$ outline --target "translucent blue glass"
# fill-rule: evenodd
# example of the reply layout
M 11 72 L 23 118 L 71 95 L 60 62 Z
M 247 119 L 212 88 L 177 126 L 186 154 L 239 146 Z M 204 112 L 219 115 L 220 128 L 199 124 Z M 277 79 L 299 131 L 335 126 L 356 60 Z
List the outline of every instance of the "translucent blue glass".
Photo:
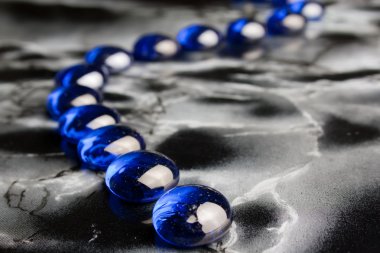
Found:
M 170 59 L 174 57 L 178 54 L 180 48 L 176 41 L 169 37 L 161 34 L 148 34 L 144 35 L 138 39 L 134 46 L 134 51 L 133 53 L 136 60 L 145 61 L 158 61 Z
M 201 25 L 190 25 L 180 30 L 177 36 L 177 41 L 185 51 L 201 51 L 206 50 L 213 49 L 217 47 L 221 44 L 222 40 L 222 36 L 220 32 L 213 28 L 209 26 Z
M 153 224 L 158 235 L 166 242 L 179 247 L 194 247 L 209 244 L 218 241 L 227 233 L 232 221 L 232 212 L 228 201 L 221 193 L 209 187 L 198 185 L 187 185 L 174 188 L 163 195 L 157 202 L 153 210 Z
M 55 77 L 55 82 L 57 86 L 69 87 L 79 85 L 88 87 L 97 90 L 102 89 L 107 82 L 108 76 L 109 74 L 106 68 L 102 68 L 97 66 L 83 64 L 79 64 L 64 69 L 57 73 Z
M 281 8 L 274 11 L 272 15 L 268 18 L 267 23 L 267 32 L 271 35 L 292 35 L 301 33 L 305 28 L 307 23 L 306 19 L 302 15 L 291 13 L 288 8 L 284 7 L 286 8 Z
M 119 157 L 111 163 L 107 170 L 105 180 L 107 186 L 111 192 L 120 198 L 128 202 L 141 203 L 151 202 L 157 199 L 166 191 L 177 185 L 179 180 L 179 171 L 174 162 L 162 154 L 148 151 L 134 151 Z
M 309 21 L 317 21 L 321 19 L 324 14 L 324 8 L 320 3 L 313 1 L 298 1 L 288 5 L 288 8 L 291 13 L 298 14 L 303 16 Z
M 118 114 L 113 110 L 101 105 L 88 105 L 86 106 L 74 107 L 70 109 L 64 114 L 60 117 L 59 122 L 59 128 L 61 136 L 69 142 L 74 144 L 78 143 L 80 139 L 94 130 L 102 127 L 115 124 L 120 122 L 120 118 Z
M 54 120 L 58 120 L 60 116 L 64 113 L 69 109 L 73 107 L 100 103 L 102 99 L 100 93 L 90 88 L 83 86 L 72 86 L 67 88 L 63 87 L 59 87 L 50 93 L 47 100 L 47 109 L 50 115 Z
M 116 74 L 126 70 L 131 66 L 133 62 L 133 58 L 131 54 L 126 50 L 119 47 L 111 46 L 99 46 L 92 49 L 85 54 L 85 59 L 88 64 L 95 65 L 99 67 L 105 66 L 111 74 Z
M 90 169 L 97 170 L 106 170 L 110 164 L 112 162 L 118 157 L 129 152 L 145 149 L 145 143 L 141 135 L 136 131 L 124 125 L 112 125 L 110 126 L 103 127 L 93 131 L 81 139 L 78 144 L 78 154 L 84 166 Z
M 250 45 L 255 43 L 263 39 L 265 35 L 265 28 L 259 23 L 249 18 L 240 18 L 231 22 L 228 27 L 227 32 L 226 39 L 229 45 L 232 46 Z

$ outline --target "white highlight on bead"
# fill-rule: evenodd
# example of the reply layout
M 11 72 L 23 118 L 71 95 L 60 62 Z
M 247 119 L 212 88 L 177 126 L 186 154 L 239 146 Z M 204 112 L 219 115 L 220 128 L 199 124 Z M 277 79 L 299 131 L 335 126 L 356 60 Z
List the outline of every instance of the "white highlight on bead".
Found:
M 297 14 L 290 14 L 282 21 L 283 25 L 289 29 L 290 30 L 294 31 L 298 31 L 304 28 L 305 24 L 305 21 L 303 17 Z
M 104 150 L 108 152 L 116 155 L 120 155 L 128 153 L 128 152 L 140 150 L 141 148 L 139 141 L 135 138 L 131 136 L 126 136 L 124 137 L 119 139 L 109 144 Z
M 198 40 L 199 43 L 208 48 L 210 48 L 216 46 L 219 42 L 219 37 L 217 33 L 215 31 L 211 30 L 206 30 L 206 31 L 199 35 Z
M 84 94 L 82 95 L 77 97 L 71 101 L 71 105 L 75 107 L 87 105 L 97 104 L 97 100 L 96 99 L 93 95 L 89 94 Z
M 88 87 L 93 89 L 97 89 L 101 87 L 104 81 L 103 77 L 100 72 L 94 71 L 93 71 L 81 77 L 77 80 L 77 82 L 79 85 Z
M 316 3 L 307 3 L 302 10 L 302 15 L 303 15 L 309 19 L 314 19 L 319 18 L 322 16 L 323 12 L 323 8 L 320 4 Z
M 220 206 L 214 203 L 210 202 L 205 202 L 199 206 L 196 212 L 196 214 L 198 221 L 202 226 L 202 231 L 206 234 L 222 227 L 226 224 L 228 223 L 228 218 L 226 213 L 224 209 Z
M 118 52 L 118 53 L 113 54 L 106 58 L 108 59 L 105 60 L 105 64 L 111 68 L 116 69 L 116 70 L 123 69 L 127 67 L 131 64 L 131 58 L 126 53 L 122 52 Z
M 158 187 L 163 187 L 166 189 L 172 186 L 174 177 L 173 178 L 173 174 L 170 169 L 165 166 L 161 165 L 156 165 L 142 175 L 137 181 L 145 185 L 151 189 L 160 188 Z
M 156 44 L 155 47 L 155 51 L 156 51 L 161 54 L 168 57 L 173 56 L 178 52 L 178 45 L 174 41 L 167 39 L 168 40 L 163 40 Z
M 243 28 L 241 32 L 243 36 L 249 39 L 254 40 L 263 38 L 265 35 L 265 31 L 264 27 L 260 24 L 255 22 L 249 22 L 251 23 L 247 23 Z
M 102 127 L 116 124 L 116 122 L 114 118 L 109 115 L 103 115 L 96 118 L 89 122 L 86 126 L 94 130 Z

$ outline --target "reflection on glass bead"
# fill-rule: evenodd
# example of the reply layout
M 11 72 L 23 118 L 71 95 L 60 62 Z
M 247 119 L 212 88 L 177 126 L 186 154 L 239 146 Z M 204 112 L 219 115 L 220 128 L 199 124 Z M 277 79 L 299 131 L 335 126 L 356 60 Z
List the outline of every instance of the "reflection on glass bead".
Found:
M 60 117 L 59 122 L 60 135 L 68 141 L 75 144 L 82 138 L 94 130 L 106 126 L 113 125 L 119 122 L 120 118 L 118 114 L 113 110 L 101 105 L 88 105 L 86 106 L 74 107 L 70 109 L 64 114 Z
M 129 68 L 133 62 L 133 58 L 131 54 L 125 50 L 121 48 L 113 46 L 98 46 L 88 51 L 85 57 L 87 63 L 101 67 L 102 66 L 106 67 L 110 73 L 114 74 L 119 73 Z
M 192 247 L 204 245 L 217 241 L 223 237 L 227 232 L 232 222 L 232 212 L 229 204 L 226 198 L 219 192 L 209 187 L 198 185 L 187 185 L 174 188 L 163 195 L 157 202 L 153 211 L 153 224 L 159 236 L 166 242 L 179 247 Z
M 57 86 L 69 87 L 77 85 L 84 86 L 94 89 L 98 90 L 103 88 L 107 81 L 108 76 L 108 72 L 106 68 L 102 68 L 91 65 L 79 64 L 67 68 L 62 70 L 56 74 L 55 81 Z
M 289 10 L 291 13 L 298 14 L 304 16 L 307 20 L 312 21 L 317 21 L 321 19 L 324 14 L 324 7 L 320 4 L 318 2 L 310 1 L 298 1 L 288 5 Z
M 66 112 L 69 108 L 80 106 L 93 104 L 97 104 L 101 102 L 101 95 L 96 91 L 90 88 L 83 86 L 72 86 L 67 88 L 63 87 L 59 87 L 49 94 L 47 101 L 47 108 L 50 115 L 54 120 L 58 120 L 61 115 Z
M 85 166 L 90 169 L 97 170 L 106 170 L 110 163 L 120 156 L 129 152 L 145 149 L 145 143 L 141 135 L 134 130 L 124 125 L 112 125 L 110 126 L 103 127 L 93 131 L 80 140 L 78 144 L 78 153 L 83 164 Z
M 208 26 L 202 25 L 191 25 L 186 27 L 179 31 L 177 36 L 177 40 L 184 50 L 189 51 L 200 51 L 204 50 L 213 49 L 217 47 L 221 44 L 222 38 L 221 33 L 214 28 Z
M 177 185 L 179 178 L 179 171 L 173 161 L 161 154 L 148 151 L 134 151 L 121 156 L 112 162 L 108 168 L 106 174 L 106 185 L 112 193 L 128 202 L 143 203 L 153 201 L 157 199 L 166 191 Z
M 231 46 L 251 44 L 261 40 L 265 35 L 266 31 L 263 25 L 249 18 L 239 18 L 229 24 L 227 31 L 226 39 Z
M 180 48 L 176 41 L 167 36 L 160 34 L 148 34 L 139 38 L 134 47 L 134 56 L 136 60 L 145 61 L 157 61 L 170 59 L 174 57 L 178 54 Z
M 297 34 L 303 31 L 307 23 L 305 18 L 301 15 L 290 12 L 288 8 L 282 8 L 274 11 L 272 15 L 269 18 L 267 22 L 267 30 L 269 34 L 274 35 L 290 35 Z

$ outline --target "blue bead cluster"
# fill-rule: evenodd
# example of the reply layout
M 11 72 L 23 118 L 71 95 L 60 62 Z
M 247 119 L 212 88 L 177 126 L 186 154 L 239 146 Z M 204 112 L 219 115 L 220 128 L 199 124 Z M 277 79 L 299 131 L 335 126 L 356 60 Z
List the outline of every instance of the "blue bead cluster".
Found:
M 145 203 L 157 200 L 153 212 L 153 224 L 158 234 L 164 241 L 179 247 L 193 247 L 207 244 L 217 241 L 226 234 L 232 222 L 232 213 L 229 203 L 222 194 L 209 187 L 197 185 L 188 185 L 176 187 L 179 181 L 179 170 L 172 160 L 160 153 L 145 150 L 146 144 L 141 134 L 121 122 L 121 117 L 117 112 L 102 105 L 102 92 L 111 74 L 118 74 L 128 69 L 134 61 L 161 61 L 171 59 L 183 53 L 198 52 L 217 49 L 225 42 L 231 47 L 240 48 L 255 45 L 263 39 L 267 33 L 275 35 L 296 33 L 302 30 L 307 21 L 317 19 L 323 12 L 317 3 L 303 1 L 289 4 L 285 1 L 273 1 L 274 5 L 279 6 L 269 18 L 266 26 L 251 18 L 242 18 L 232 21 L 228 26 L 225 37 L 215 28 L 203 25 L 191 25 L 180 30 L 176 39 L 160 34 L 147 34 L 138 39 L 132 53 L 120 47 L 104 45 L 91 49 L 85 56 L 85 63 L 72 66 L 57 73 L 55 81 L 57 87 L 47 98 L 47 109 L 52 119 L 59 122 L 59 131 L 63 139 L 62 148 L 69 157 L 74 156 L 73 147 L 77 150 L 76 157 L 84 167 L 93 170 L 106 172 L 105 181 L 109 190 L 118 201 L 113 201 L 117 213 L 123 213 L 121 201 L 132 203 Z

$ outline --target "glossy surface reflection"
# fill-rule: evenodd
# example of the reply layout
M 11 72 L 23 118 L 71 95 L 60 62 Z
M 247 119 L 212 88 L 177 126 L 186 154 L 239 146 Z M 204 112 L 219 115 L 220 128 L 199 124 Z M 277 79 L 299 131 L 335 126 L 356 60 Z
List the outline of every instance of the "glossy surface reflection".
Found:
M 209 26 L 203 25 L 190 25 L 180 30 L 177 36 L 177 41 L 185 51 L 201 51 L 206 50 L 213 49 L 217 47 L 221 44 L 222 40 L 222 36 L 220 32 L 214 28 Z
M 157 61 L 170 59 L 174 57 L 178 54 L 180 48 L 176 41 L 167 36 L 160 34 L 148 34 L 140 37 L 134 46 L 134 56 L 136 60 L 145 61 Z
M 106 174 L 106 185 L 112 193 L 128 202 L 135 202 L 140 203 L 153 201 L 157 199 L 166 191 L 176 186 L 179 180 L 179 171 L 174 162 L 163 155 L 158 153 L 147 151 L 134 151 L 126 154 L 116 159 L 108 168 Z
M 112 125 L 110 126 L 102 127 L 90 133 L 80 140 L 78 144 L 78 153 L 84 166 L 90 169 L 97 170 L 106 170 L 110 163 L 115 160 L 119 156 L 137 150 L 145 149 L 145 143 L 141 135 L 134 130 L 124 125 Z
M 296 2 L 289 4 L 288 7 L 291 13 L 296 14 L 298 14 L 304 16 L 307 20 L 312 21 L 317 21 L 321 19 L 324 14 L 324 8 L 320 3 L 312 1 L 296 1 Z
M 219 192 L 209 187 L 198 185 L 187 185 L 177 187 L 164 194 L 157 202 L 153 211 L 153 224 L 160 237 L 167 242 L 173 245 L 181 247 L 192 247 L 204 245 L 217 241 L 223 237 L 227 232 L 232 222 L 232 212 L 229 204 L 226 198 Z
M 301 15 L 296 13 L 292 13 L 288 8 L 285 7 L 280 9 L 275 10 L 272 15 L 268 18 L 267 23 L 267 30 L 270 35 L 293 35 L 301 33 L 305 29 L 307 22 L 305 17 Z
M 229 24 L 227 31 L 226 39 L 230 46 L 245 45 L 249 45 L 259 41 L 264 38 L 266 33 L 265 29 L 263 25 L 249 18 L 240 18 L 233 21 Z
M 61 136 L 71 143 L 78 143 L 79 140 L 92 131 L 99 128 L 106 126 L 113 125 L 119 122 L 120 118 L 118 114 L 113 110 L 101 105 L 86 105 L 88 106 L 73 107 L 60 117 L 59 122 L 59 127 Z

